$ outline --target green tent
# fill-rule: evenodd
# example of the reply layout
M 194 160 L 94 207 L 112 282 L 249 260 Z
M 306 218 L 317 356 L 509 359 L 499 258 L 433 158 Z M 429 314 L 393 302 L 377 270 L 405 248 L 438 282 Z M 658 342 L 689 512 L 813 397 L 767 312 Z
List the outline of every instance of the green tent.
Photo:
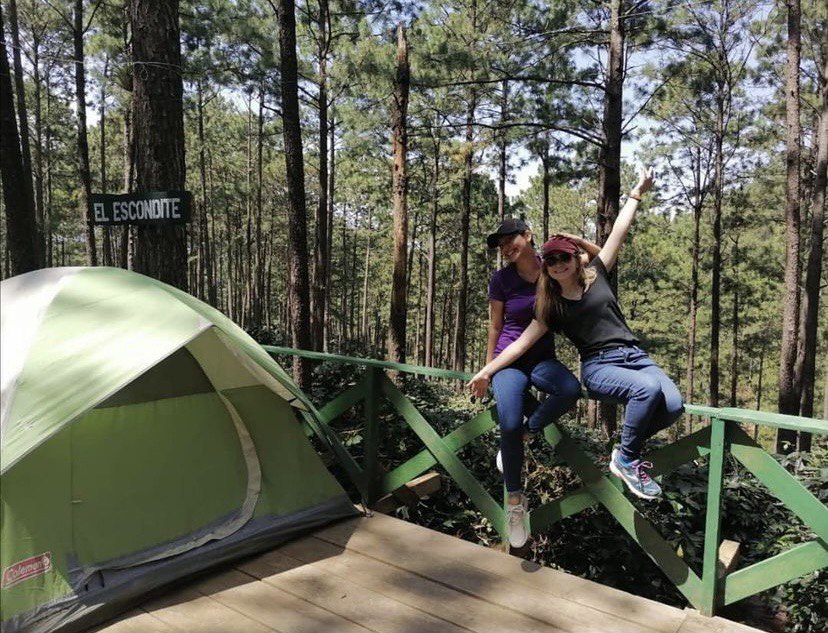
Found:
M 259 345 L 221 313 L 181 291 L 141 275 L 115 268 L 58 268 L 37 271 L 2 281 L 2 309 L 0 435 L 0 564 L 0 617 L 3 632 L 74 630 L 116 613 L 146 592 L 211 565 L 263 549 L 329 521 L 356 513 L 354 507 L 313 450 L 293 412 L 308 406 L 305 397 Z

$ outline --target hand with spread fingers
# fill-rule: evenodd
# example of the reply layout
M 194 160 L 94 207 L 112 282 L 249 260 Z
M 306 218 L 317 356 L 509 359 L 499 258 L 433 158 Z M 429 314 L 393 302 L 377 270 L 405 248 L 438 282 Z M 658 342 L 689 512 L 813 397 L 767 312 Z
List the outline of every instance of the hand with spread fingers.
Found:
M 478 373 L 467 383 L 467 387 L 471 393 L 472 397 L 481 399 L 486 395 L 490 382 L 490 377 L 482 371 Z

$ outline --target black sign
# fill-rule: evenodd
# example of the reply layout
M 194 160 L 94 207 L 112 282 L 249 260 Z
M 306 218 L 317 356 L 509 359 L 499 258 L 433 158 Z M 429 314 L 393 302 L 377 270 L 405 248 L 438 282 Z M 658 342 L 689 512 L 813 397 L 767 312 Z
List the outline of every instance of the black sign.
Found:
M 128 194 L 92 194 L 90 202 L 92 223 L 96 225 L 115 225 L 187 223 L 191 217 L 191 193 L 187 191 L 177 191 L 154 192 L 139 192 Z

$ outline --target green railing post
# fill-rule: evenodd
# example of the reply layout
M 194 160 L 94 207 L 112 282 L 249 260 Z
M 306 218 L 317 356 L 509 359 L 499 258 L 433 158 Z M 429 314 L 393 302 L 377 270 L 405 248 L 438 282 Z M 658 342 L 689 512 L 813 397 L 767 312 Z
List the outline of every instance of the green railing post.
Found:
M 702 615 L 713 616 L 717 607 L 721 604 L 720 583 L 718 572 L 718 556 L 720 541 L 721 515 L 721 500 L 725 447 L 725 422 L 714 416 L 711 420 L 711 431 L 708 484 L 702 578 L 701 604 L 697 605 Z
M 809 573 L 828 568 L 828 507 L 737 426 L 742 422 L 828 435 L 828 421 L 762 412 L 686 404 L 686 413 L 711 419 L 711 425 L 652 453 L 653 475 L 663 475 L 694 458 L 710 455 L 702 575 L 698 577 L 685 561 L 628 499 L 619 480 L 607 477 L 603 468 L 599 468 L 565 431 L 554 424 L 547 427 L 544 435 L 566 464 L 582 479 L 583 486 L 532 511 L 528 518 L 533 531 L 541 530 L 554 522 L 601 503 L 696 608 L 711 617 L 717 609 Z M 369 359 L 357 359 L 308 351 L 264 346 L 268 352 L 357 365 L 367 368 L 361 382 L 318 410 L 303 400 L 308 410 L 301 413 L 316 435 L 332 450 L 368 504 L 375 502 L 380 495 L 393 490 L 438 463 L 503 537 L 507 537 L 504 506 L 497 502 L 456 455 L 471 441 L 495 427 L 497 423 L 493 408 L 481 413 L 442 438 L 408 398 L 384 374 L 391 371 L 455 380 L 469 380 L 470 374 Z M 723 475 L 726 449 L 814 532 L 816 538 L 720 578 L 719 559 Z M 389 473 L 380 476 L 379 451 L 379 410 L 383 397 L 399 413 L 426 448 Z M 365 418 L 362 469 L 328 424 L 363 398 Z M 286 374 L 278 378 L 290 382 Z
M 380 482 L 378 463 L 379 431 L 378 415 L 379 377 L 381 370 L 374 367 L 367 367 L 364 376 L 364 402 L 365 424 L 363 467 L 366 485 L 366 501 L 370 505 L 377 501 Z

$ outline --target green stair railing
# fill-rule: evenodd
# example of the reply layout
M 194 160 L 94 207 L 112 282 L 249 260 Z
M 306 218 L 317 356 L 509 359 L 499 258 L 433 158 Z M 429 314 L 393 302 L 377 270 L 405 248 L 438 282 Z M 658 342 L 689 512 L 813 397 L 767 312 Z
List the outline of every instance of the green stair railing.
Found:
M 694 607 L 705 615 L 713 615 L 717 609 L 828 566 L 828 508 L 823 504 L 743 430 L 740 422 L 828 435 L 828 421 L 730 408 L 715 408 L 687 404 L 685 412 L 710 421 L 709 425 L 649 454 L 654 476 L 667 474 L 683 464 L 703 456 L 709 458 L 709 470 L 703 556 L 701 574 L 695 572 L 623 493 L 623 486 L 615 477 L 608 477 L 558 423 L 545 428 L 545 440 L 556 449 L 556 453 L 580 478 L 584 485 L 566 495 L 531 510 L 528 521 L 534 534 L 562 519 L 601 504 L 668 577 Z M 271 354 L 300 356 L 308 359 L 365 366 L 361 380 L 318 410 L 302 412 L 310 429 L 329 447 L 369 505 L 439 464 L 504 538 L 506 526 L 503 504 L 495 500 L 456 455 L 465 445 L 498 426 L 494 405 L 442 437 L 384 372 L 390 371 L 467 381 L 472 374 L 446 370 L 270 346 L 263 346 Z M 722 575 L 718 567 L 724 462 L 728 451 L 814 533 L 814 539 L 745 568 Z M 382 472 L 378 460 L 378 404 L 383 397 L 424 444 L 423 450 L 389 472 Z M 365 427 L 363 464 L 358 464 L 329 424 L 359 402 L 364 402 Z

